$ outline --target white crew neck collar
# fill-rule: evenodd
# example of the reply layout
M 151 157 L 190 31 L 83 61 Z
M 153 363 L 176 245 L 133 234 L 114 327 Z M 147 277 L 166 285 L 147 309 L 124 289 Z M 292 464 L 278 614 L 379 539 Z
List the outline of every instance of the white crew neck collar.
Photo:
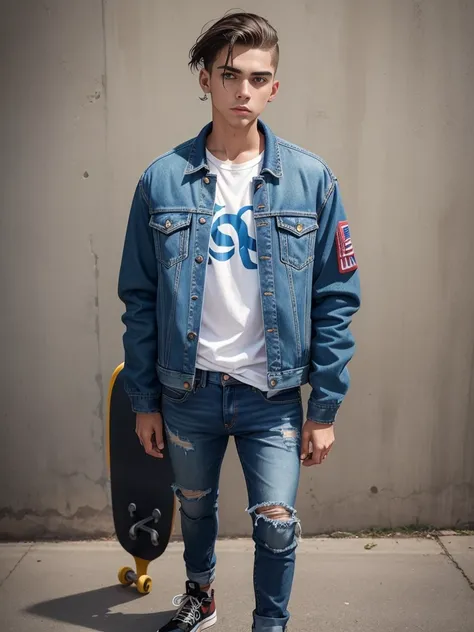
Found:
M 252 159 L 243 163 L 233 163 L 229 161 L 223 161 L 219 159 L 215 156 L 206 148 L 206 154 L 208 161 L 212 163 L 217 167 L 221 169 L 232 171 L 239 171 L 248 169 L 253 167 L 257 165 L 262 161 L 264 156 L 264 152 Z

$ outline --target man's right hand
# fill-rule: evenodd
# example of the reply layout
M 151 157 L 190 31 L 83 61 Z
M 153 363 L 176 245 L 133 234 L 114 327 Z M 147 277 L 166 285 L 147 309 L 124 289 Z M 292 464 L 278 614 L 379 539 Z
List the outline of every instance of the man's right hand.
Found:
M 162 415 L 159 413 L 136 413 L 136 427 L 135 431 L 139 439 L 147 454 L 156 458 L 163 458 L 162 451 L 164 447 L 163 434 L 163 424 Z

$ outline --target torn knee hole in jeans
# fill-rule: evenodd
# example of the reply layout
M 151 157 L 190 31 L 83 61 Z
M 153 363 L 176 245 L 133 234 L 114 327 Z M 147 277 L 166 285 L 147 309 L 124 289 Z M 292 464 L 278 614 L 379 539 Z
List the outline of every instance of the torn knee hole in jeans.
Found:
M 302 536 L 301 523 L 294 508 L 284 503 L 272 502 L 264 502 L 247 509 L 247 512 L 253 516 L 255 530 L 260 521 L 268 527 L 275 527 L 274 535 L 265 530 L 259 534 L 259 539 L 262 540 L 262 533 L 266 533 L 263 537 L 263 543 L 265 547 L 271 550 L 275 553 L 283 553 L 297 546 L 300 541 Z M 283 535 L 286 529 L 294 529 L 294 534 L 291 542 L 285 539 Z M 278 546 L 277 542 L 282 544 L 284 546 Z M 269 543 L 274 541 L 274 545 Z
M 203 490 L 188 490 L 183 488 L 178 485 L 174 484 L 173 486 L 173 491 L 177 494 L 179 498 L 192 501 L 196 501 L 200 500 L 206 496 L 211 492 L 211 489 Z
M 260 519 L 273 524 L 276 526 L 289 526 L 295 523 L 299 523 L 299 520 L 296 516 L 296 510 L 285 503 L 271 502 L 263 502 L 247 509 L 248 514 L 254 514 L 256 525 Z
M 256 509 L 256 514 L 261 514 L 265 517 L 272 520 L 283 521 L 290 521 L 292 516 L 290 512 L 285 508 L 277 505 L 273 505 L 275 506 L 261 507 Z

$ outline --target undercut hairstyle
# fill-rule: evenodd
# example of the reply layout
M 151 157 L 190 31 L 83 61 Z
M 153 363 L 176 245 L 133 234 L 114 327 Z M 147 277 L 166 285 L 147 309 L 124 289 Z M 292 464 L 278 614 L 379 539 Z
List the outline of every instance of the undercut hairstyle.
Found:
M 272 61 L 276 72 L 279 60 L 279 48 L 277 32 L 265 18 L 252 13 L 240 12 L 225 15 L 200 35 L 189 53 L 190 60 L 188 65 L 193 70 L 199 70 L 203 68 L 211 73 L 212 66 L 222 49 L 227 48 L 227 57 L 224 65 L 228 67 L 235 45 L 242 45 L 267 51 L 272 51 Z

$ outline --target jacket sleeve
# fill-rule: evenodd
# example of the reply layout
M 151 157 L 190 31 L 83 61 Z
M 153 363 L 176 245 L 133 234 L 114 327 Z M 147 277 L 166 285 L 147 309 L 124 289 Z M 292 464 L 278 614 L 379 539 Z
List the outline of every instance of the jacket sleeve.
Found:
M 309 379 L 312 389 L 308 405 L 307 419 L 330 424 L 334 422 L 340 405 L 349 387 L 350 380 L 347 366 L 355 351 L 354 339 L 349 329 L 352 318 L 360 306 L 360 293 L 359 274 L 356 268 L 345 273 L 344 268 L 353 268 L 355 259 L 341 258 L 350 251 L 338 249 L 338 227 L 347 220 L 341 199 L 337 179 L 333 177 L 328 193 L 318 214 L 319 228 L 317 234 L 312 294 L 312 313 L 311 365 Z
M 130 398 L 133 411 L 148 413 L 160 412 L 161 386 L 156 372 L 157 342 L 156 300 L 157 296 L 157 267 L 153 237 L 149 224 L 149 205 L 144 189 L 142 176 L 136 188 L 132 203 L 126 232 L 118 283 L 118 295 L 125 305 L 125 310 L 122 320 L 126 328 L 123 339 L 125 357 L 124 368 L 125 388 Z

